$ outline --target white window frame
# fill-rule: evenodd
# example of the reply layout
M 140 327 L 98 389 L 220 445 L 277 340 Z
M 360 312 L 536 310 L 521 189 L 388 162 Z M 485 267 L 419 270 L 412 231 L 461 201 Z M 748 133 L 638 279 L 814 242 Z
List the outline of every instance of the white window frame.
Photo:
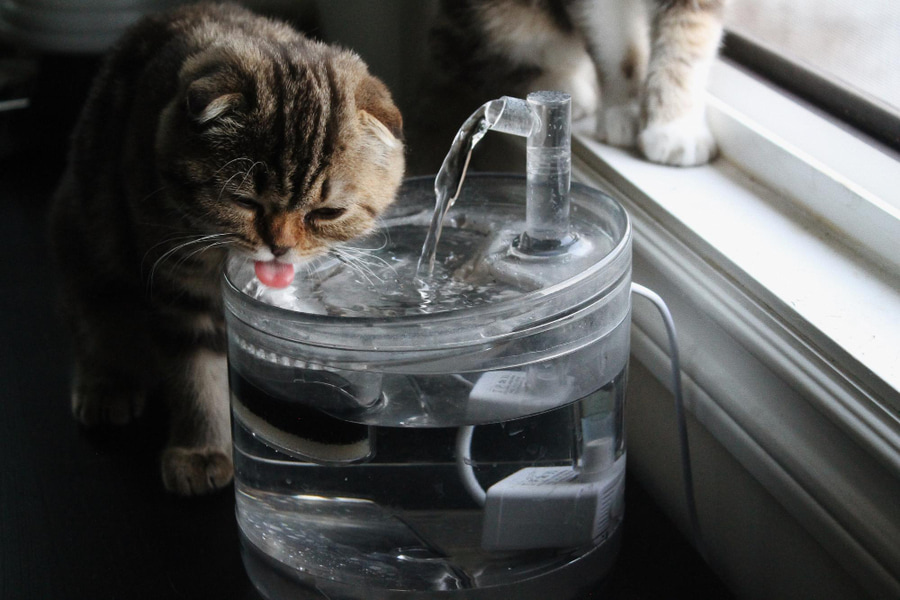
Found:
M 894 153 L 860 138 L 809 107 L 773 89 L 724 60 L 717 61 L 710 80 L 709 119 L 723 155 L 709 166 L 681 169 L 652 165 L 631 152 L 596 143 L 587 123 L 577 125 L 572 147 L 575 178 L 608 192 L 625 205 L 634 222 L 634 279 L 660 293 L 672 306 L 681 345 L 688 408 L 704 427 L 756 478 L 862 588 L 877 597 L 900 597 L 900 398 L 900 195 L 900 162 Z M 665 334 L 653 310 L 635 301 L 632 352 L 662 382 L 668 382 Z M 701 483 L 701 522 L 705 518 Z

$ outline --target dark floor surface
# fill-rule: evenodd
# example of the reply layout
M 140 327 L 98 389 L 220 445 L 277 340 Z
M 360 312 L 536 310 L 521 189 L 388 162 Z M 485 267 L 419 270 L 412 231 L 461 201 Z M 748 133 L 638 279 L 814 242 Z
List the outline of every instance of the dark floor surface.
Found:
M 31 149 L 0 159 L 0 290 L 0 391 L 0 598 L 54 600 L 259 598 L 242 567 L 231 487 L 217 495 L 196 499 L 181 499 L 163 493 L 157 463 L 162 440 L 161 417 L 151 413 L 145 420 L 120 431 L 88 432 L 78 427 L 69 414 L 67 389 L 71 362 L 66 334 L 54 310 L 54 287 L 48 262 L 45 223 L 48 201 L 59 174 L 62 136 L 51 143 L 30 145 Z M 623 549 L 609 579 L 583 598 L 624 600 L 684 598 L 723 599 L 731 596 L 637 482 L 628 479 Z

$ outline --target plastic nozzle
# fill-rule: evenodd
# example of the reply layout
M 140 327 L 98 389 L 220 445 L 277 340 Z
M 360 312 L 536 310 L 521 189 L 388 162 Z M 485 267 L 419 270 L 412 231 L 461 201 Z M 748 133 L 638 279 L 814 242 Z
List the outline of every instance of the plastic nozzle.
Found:
M 529 94 L 526 100 L 504 97 L 486 104 L 485 116 L 489 129 L 515 135 L 527 137 L 526 180 L 526 230 L 519 238 L 517 251 L 532 255 L 555 254 L 565 250 L 574 240 L 569 230 L 569 195 L 571 180 L 571 96 L 565 92 L 541 91 Z
M 565 92 L 543 91 L 529 94 L 526 100 L 505 97 L 485 103 L 467 119 L 458 132 L 435 180 L 436 208 L 417 269 L 417 275 L 429 278 L 433 270 L 437 247 L 444 218 L 460 194 L 474 147 L 489 129 L 527 138 L 526 181 L 526 230 L 514 241 L 513 250 L 521 256 L 553 256 L 565 253 L 576 238 L 569 232 L 569 196 L 571 176 L 571 96 Z
M 486 104 L 485 116 L 489 129 L 495 131 L 527 138 L 537 126 L 537 116 L 528 101 L 522 99 L 505 96 Z
M 529 135 L 527 141 L 526 176 L 526 230 L 521 237 L 518 250 L 527 254 L 555 254 L 562 251 L 574 241 L 569 230 L 569 196 L 571 177 L 571 100 L 570 94 L 559 92 L 536 92 L 528 95 L 527 100 L 536 117 L 536 125 Z

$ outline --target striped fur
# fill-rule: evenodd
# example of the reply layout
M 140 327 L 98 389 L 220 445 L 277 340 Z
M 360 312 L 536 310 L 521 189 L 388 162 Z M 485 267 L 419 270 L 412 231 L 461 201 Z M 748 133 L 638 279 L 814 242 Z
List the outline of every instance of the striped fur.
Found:
M 204 493 L 230 481 L 230 436 L 227 425 L 227 393 L 222 375 L 225 341 L 218 275 L 229 251 L 257 260 L 281 259 L 299 263 L 370 230 L 381 213 L 393 200 L 405 167 L 401 117 L 386 88 L 353 53 L 310 40 L 284 24 L 261 18 L 238 6 L 201 4 L 146 18 L 126 33 L 102 66 L 73 137 L 68 167 L 58 190 L 51 217 L 51 238 L 62 285 L 64 307 L 75 336 L 76 370 L 71 400 L 76 417 L 86 425 L 127 422 L 141 412 L 147 399 L 164 397 L 171 415 L 170 440 L 162 460 L 165 487 L 181 494 Z

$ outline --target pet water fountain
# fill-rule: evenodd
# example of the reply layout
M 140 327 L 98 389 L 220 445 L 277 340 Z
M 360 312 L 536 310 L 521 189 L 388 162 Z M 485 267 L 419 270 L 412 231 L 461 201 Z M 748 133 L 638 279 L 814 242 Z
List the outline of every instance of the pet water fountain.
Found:
M 573 598 L 607 574 L 618 552 L 624 506 L 624 405 L 631 307 L 631 225 L 623 208 L 606 194 L 570 182 L 570 98 L 559 92 L 538 92 L 525 99 L 503 98 L 485 104 L 463 125 L 437 178 L 407 180 L 379 232 L 311 265 L 286 289 L 267 289 L 254 276 L 253 265 L 235 257 L 229 262 L 224 283 L 233 423 L 236 503 L 246 568 L 266 598 L 309 597 L 352 599 L 413 598 L 530 599 Z M 489 129 L 527 137 L 527 176 L 465 176 L 474 145 Z

